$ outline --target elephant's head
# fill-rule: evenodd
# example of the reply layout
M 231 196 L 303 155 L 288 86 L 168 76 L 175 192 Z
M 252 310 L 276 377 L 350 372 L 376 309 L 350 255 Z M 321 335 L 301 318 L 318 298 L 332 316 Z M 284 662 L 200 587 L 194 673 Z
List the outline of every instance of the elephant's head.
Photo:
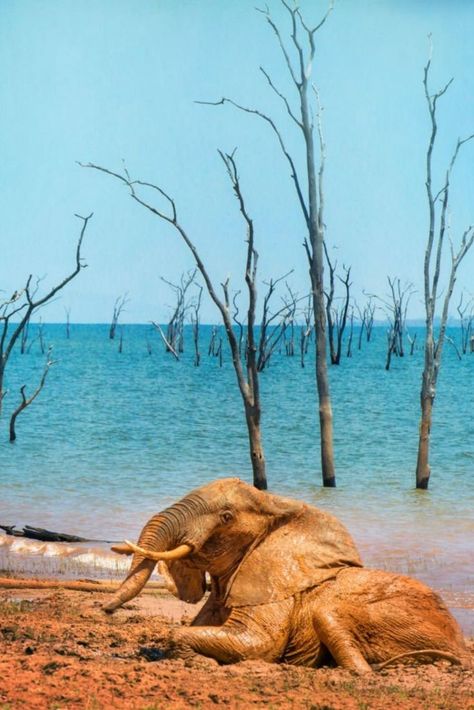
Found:
M 130 572 L 118 591 L 104 607 L 105 611 L 113 611 L 141 591 L 158 561 L 163 563 L 160 568 L 173 592 L 185 601 L 197 602 L 205 592 L 205 572 L 218 581 L 222 601 L 231 606 L 253 604 L 284 598 L 300 590 L 313 586 L 334 575 L 335 570 L 343 566 L 361 564 L 355 545 L 345 529 L 333 516 L 300 502 L 263 492 L 235 478 L 218 480 L 193 491 L 180 501 L 150 519 L 142 530 L 137 545 L 127 542 L 112 549 L 123 554 L 133 554 Z

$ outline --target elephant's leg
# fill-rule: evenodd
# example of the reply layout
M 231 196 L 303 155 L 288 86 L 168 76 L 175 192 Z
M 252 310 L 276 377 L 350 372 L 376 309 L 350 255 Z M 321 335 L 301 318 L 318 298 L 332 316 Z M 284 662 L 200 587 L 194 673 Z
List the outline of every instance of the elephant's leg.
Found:
M 313 619 L 315 630 L 322 644 L 327 648 L 338 665 L 349 670 L 355 671 L 360 674 L 373 671 L 371 667 L 365 659 L 358 646 L 355 639 L 345 627 L 342 622 L 332 610 L 324 609 L 316 609 Z
M 288 610 L 289 604 L 287 600 L 281 603 L 265 605 L 251 610 L 241 609 L 233 610 L 228 620 L 221 626 L 181 627 L 173 631 L 170 650 L 172 655 L 183 657 L 191 656 L 193 652 L 212 658 L 223 663 L 233 663 L 249 659 L 259 659 L 267 661 L 277 661 L 281 656 L 287 643 L 289 622 Z

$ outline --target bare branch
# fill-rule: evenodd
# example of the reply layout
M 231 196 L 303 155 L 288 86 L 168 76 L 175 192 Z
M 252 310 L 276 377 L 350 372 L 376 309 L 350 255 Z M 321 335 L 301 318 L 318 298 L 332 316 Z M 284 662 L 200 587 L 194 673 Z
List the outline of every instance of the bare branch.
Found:
M 160 325 L 156 323 L 153 321 L 151 321 L 152 325 L 157 329 L 167 348 L 170 351 L 177 361 L 179 361 L 179 356 L 170 343 L 167 339 Z

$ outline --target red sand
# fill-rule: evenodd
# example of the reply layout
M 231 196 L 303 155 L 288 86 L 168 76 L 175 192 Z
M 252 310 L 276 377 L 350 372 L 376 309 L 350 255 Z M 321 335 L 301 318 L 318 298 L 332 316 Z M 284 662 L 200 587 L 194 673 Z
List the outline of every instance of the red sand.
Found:
M 3 651 L 0 662 L 0 710 L 98 710 L 111 708 L 119 710 L 155 710 L 173 708 L 210 708 L 221 705 L 230 709 L 263 708 L 329 710 L 352 708 L 356 710 L 419 709 L 474 710 L 474 671 L 460 669 L 445 662 L 437 662 L 431 665 L 399 665 L 363 678 L 342 670 L 325 668 L 316 670 L 251 661 L 230 666 L 219 666 L 211 661 L 196 667 L 187 666 L 182 660 L 150 662 L 140 655 L 140 649 L 156 647 L 155 639 L 164 625 L 184 623 L 195 613 L 195 607 L 184 604 L 163 592 L 145 594 L 112 616 L 105 616 L 100 609 L 105 594 L 66 590 L 32 590 L 24 589 L 0 590 L 0 637 Z M 474 641 L 469 645 L 474 659 Z

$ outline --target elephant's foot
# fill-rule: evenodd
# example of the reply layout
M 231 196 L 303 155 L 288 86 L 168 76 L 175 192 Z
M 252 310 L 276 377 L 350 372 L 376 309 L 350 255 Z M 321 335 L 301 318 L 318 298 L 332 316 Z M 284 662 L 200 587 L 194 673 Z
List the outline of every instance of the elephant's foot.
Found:
M 351 634 L 344 627 L 340 620 L 331 611 L 316 611 L 313 620 L 315 630 L 322 644 L 327 648 L 331 655 L 338 665 L 346 669 L 360 674 L 371 673 L 373 670 L 362 654 Z
M 205 670 L 213 670 L 217 665 L 217 661 L 212 658 L 204 656 L 193 650 L 185 640 L 179 637 L 175 630 L 168 630 L 167 632 L 154 638 L 152 646 L 143 647 L 139 650 L 138 655 L 145 658 L 149 661 L 154 662 L 170 659 L 176 659 L 183 660 L 187 667 L 199 668 Z

